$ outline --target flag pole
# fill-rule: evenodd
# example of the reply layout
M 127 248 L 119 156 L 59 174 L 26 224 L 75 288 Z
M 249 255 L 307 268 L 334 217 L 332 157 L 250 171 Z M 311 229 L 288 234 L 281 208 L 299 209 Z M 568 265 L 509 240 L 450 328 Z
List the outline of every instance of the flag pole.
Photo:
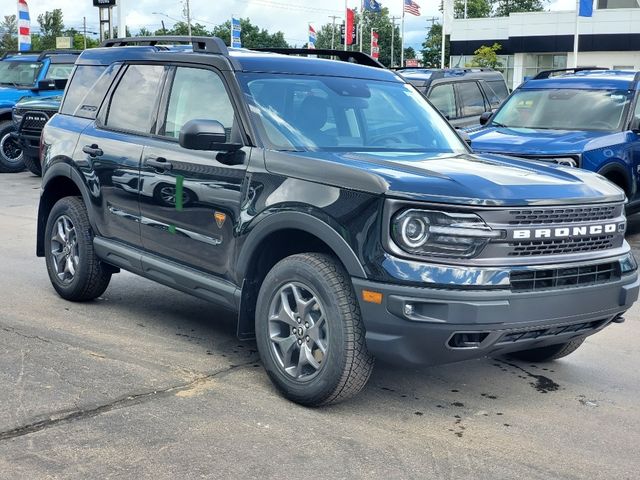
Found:
M 445 1 L 447 0 L 443 0 L 442 4 L 443 8 L 442 34 L 441 35 L 441 68 L 444 69 L 445 67 L 445 56 L 446 30 L 445 26 L 447 13 L 445 10 Z
M 348 15 L 348 11 L 347 13 L 348 7 L 348 0 L 345 0 L 345 10 L 344 33 L 344 49 L 346 52 L 347 48 L 347 35 Z
M 573 55 L 573 67 L 576 68 L 578 67 L 578 61 L 579 39 L 579 17 L 580 19 L 579 12 L 580 0 L 576 0 L 576 5 L 575 32 L 574 36 Z
M 406 0 L 403 0 L 403 7 L 401 21 L 401 58 L 400 67 L 404 69 L 404 53 L 405 21 L 405 8 L 404 1 Z

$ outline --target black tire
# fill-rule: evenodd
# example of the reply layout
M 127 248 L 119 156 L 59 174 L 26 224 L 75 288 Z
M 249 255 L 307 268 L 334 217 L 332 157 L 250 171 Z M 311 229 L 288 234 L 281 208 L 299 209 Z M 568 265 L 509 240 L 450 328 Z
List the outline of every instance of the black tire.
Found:
M 581 346 L 585 339 L 586 338 L 582 337 L 565 343 L 515 352 L 509 354 L 510 357 L 520 360 L 531 362 L 547 362 L 562 358 L 572 353 Z
M 23 162 L 26 168 L 32 173 L 37 176 L 42 176 L 42 171 L 39 157 L 34 157 L 27 155 L 23 153 Z
M 0 121 L 0 173 L 15 173 L 24 170 L 23 156 L 21 146 L 9 135 L 16 130 L 15 124 L 10 120 L 6 120 L 4 121 Z
M 365 340 L 365 332 L 358 304 L 348 275 L 338 261 L 330 255 L 314 253 L 292 255 L 278 262 L 266 276 L 258 296 L 256 311 L 256 336 L 259 353 L 268 375 L 279 391 L 287 398 L 297 403 L 308 406 L 319 406 L 340 402 L 357 394 L 367 383 L 373 368 L 374 360 L 367 350 Z M 303 347 L 310 351 L 316 348 L 311 354 L 320 366 L 306 378 L 287 373 L 280 354 L 280 345 L 271 340 L 286 335 L 296 338 L 286 325 L 281 336 L 274 334 L 273 325 L 279 320 L 273 321 L 272 311 L 278 303 L 282 304 L 281 292 L 292 284 L 317 298 L 317 307 L 310 308 L 299 327 L 306 327 L 306 318 L 312 324 L 316 321 L 326 327 L 326 335 L 322 340 L 326 348 L 320 361 L 316 356 L 319 343 L 309 339 L 314 325 L 297 337 L 297 347 L 300 358 Z M 294 322 L 291 330 L 297 330 Z M 315 368 L 309 364 L 305 367 Z
M 94 299 L 100 296 L 107 288 L 111 277 L 111 272 L 108 266 L 101 262 L 95 254 L 93 244 L 93 232 L 90 225 L 85 205 L 79 197 L 63 197 L 53 207 L 48 218 L 45 233 L 45 256 L 48 273 L 53 287 L 62 298 L 72 301 L 85 301 Z M 57 235 L 59 222 L 65 222 L 70 222 L 72 228 L 64 235 L 67 239 Z M 75 273 L 64 275 L 70 260 Z M 56 256 L 64 261 L 64 266 L 56 265 Z M 69 252 L 65 257 L 64 252 Z

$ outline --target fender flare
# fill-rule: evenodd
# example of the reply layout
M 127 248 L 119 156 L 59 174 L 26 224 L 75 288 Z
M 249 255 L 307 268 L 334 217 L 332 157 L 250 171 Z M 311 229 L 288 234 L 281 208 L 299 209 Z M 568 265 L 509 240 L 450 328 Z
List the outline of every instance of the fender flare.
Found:
M 76 170 L 66 161 L 62 160 L 48 167 L 42 179 L 41 194 L 38 207 L 37 236 L 37 245 L 36 249 L 38 256 L 44 253 L 44 231 L 48 217 L 48 211 L 46 217 L 43 212 L 45 194 L 49 185 L 57 179 L 64 178 L 71 181 L 79 191 L 86 206 L 90 224 L 94 231 L 96 231 L 96 225 L 92 209 L 89 207 L 91 200 L 85 184 L 80 173 Z
M 625 187 L 622 188 L 627 192 L 630 197 L 634 192 L 633 185 L 631 179 L 627 170 L 624 166 L 617 162 L 612 162 L 607 164 L 597 171 L 598 174 L 605 177 L 610 173 L 613 172 L 620 174 L 623 178 L 625 182 Z
M 0 108 L 0 117 L 5 116 L 3 115 L 9 114 L 11 120 L 12 110 L 12 108 Z
M 349 274 L 353 277 L 367 278 L 364 268 L 355 253 L 346 241 L 334 228 L 315 216 L 301 212 L 286 211 L 272 214 L 259 221 L 249 234 L 243 245 L 239 255 L 237 265 L 239 277 L 243 278 L 248 270 L 253 257 L 263 240 L 270 234 L 280 230 L 289 229 L 300 230 L 313 235 L 328 245 L 342 263 Z

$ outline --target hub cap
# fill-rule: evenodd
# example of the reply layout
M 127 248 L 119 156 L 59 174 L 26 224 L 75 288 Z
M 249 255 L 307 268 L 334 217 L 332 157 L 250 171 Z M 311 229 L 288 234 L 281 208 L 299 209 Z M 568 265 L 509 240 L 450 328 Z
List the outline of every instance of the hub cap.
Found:
M 19 144 L 11 137 L 10 133 L 6 133 L 0 140 L 0 153 L 8 160 L 13 163 L 19 163 L 22 158 L 22 150 Z
M 297 379 L 308 380 L 314 377 L 321 369 L 327 352 L 328 344 L 328 328 L 323 307 L 318 298 L 310 288 L 299 282 L 291 282 L 280 288 L 271 301 L 268 329 L 272 350 L 278 363 L 285 373 L 291 377 Z
M 53 227 L 53 234 L 51 240 L 51 253 L 52 265 L 59 280 L 63 283 L 67 284 L 72 281 L 76 273 L 79 262 L 79 257 L 76 230 L 73 224 L 68 216 L 63 215 L 58 218 Z
M 176 205 L 176 197 L 177 191 L 175 187 L 171 186 L 165 186 L 160 189 L 160 196 L 163 202 L 168 205 Z M 190 196 L 186 190 L 182 190 L 182 201 L 183 205 L 189 204 L 191 200 Z

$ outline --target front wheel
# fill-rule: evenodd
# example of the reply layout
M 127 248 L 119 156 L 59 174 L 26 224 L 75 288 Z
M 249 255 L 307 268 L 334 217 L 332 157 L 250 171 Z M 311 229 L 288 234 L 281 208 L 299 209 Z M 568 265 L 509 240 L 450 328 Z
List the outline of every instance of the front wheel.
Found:
M 24 170 L 23 155 L 22 148 L 16 139 L 11 135 L 16 129 L 14 123 L 10 120 L 0 122 L 0 173 L 14 173 Z
M 267 275 L 261 287 L 257 302 L 256 315 L 256 337 L 261 358 L 269 376 L 279 391 L 290 400 L 308 406 L 319 406 L 338 402 L 354 396 L 365 386 L 373 368 L 374 360 L 367 350 L 365 340 L 365 333 L 358 304 L 349 277 L 337 260 L 329 255 L 314 253 L 292 255 L 277 263 Z
M 509 354 L 509 356 L 520 360 L 532 362 L 547 362 L 562 358 L 572 353 L 581 346 L 585 339 L 586 338 L 582 337 L 565 343 L 515 352 Z
M 23 160 L 24 164 L 29 171 L 33 174 L 37 176 L 42 176 L 42 171 L 40 161 L 38 157 L 27 156 L 23 151 Z
M 106 289 L 111 279 L 111 272 L 107 266 L 99 260 L 94 251 L 93 242 L 93 234 L 85 205 L 79 197 L 66 197 L 59 200 L 53 207 L 48 218 L 45 234 L 45 256 L 48 273 L 53 287 L 62 298 L 72 301 L 84 301 L 98 298 Z

